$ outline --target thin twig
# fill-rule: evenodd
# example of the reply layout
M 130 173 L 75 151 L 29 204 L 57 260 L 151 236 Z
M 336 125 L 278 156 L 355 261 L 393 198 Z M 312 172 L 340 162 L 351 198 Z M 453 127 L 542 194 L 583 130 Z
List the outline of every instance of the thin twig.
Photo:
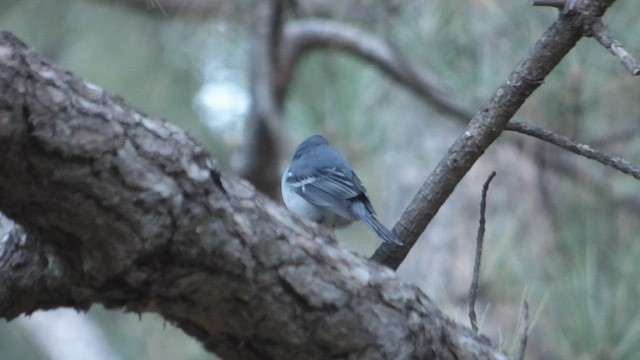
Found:
M 622 62 L 625 67 L 635 76 L 640 75 L 640 66 L 634 56 L 625 50 L 602 21 L 599 19 L 595 19 L 591 27 L 591 33 L 588 34 L 598 41 L 603 46 L 607 49 Z
M 539 139 L 557 146 L 563 149 L 596 161 L 602 164 L 613 168 L 624 173 L 632 176 L 636 179 L 640 180 L 640 169 L 623 158 L 594 149 L 586 144 L 580 143 L 569 138 L 535 126 L 521 122 L 512 121 L 506 125 L 506 130 L 522 133 Z
M 520 345 L 517 360 L 523 360 L 525 353 L 528 339 L 529 323 L 529 306 L 527 300 L 524 300 L 522 307 L 522 324 L 523 328 L 521 337 L 520 341 Z
M 533 6 L 544 6 L 553 7 L 561 9 L 563 9 L 566 4 L 566 0 L 531 0 L 530 3 Z
M 486 208 L 486 199 L 489 186 L 490 183 L 497 174 L 494 170 L 487 179 L 483 186 L 480 207 L 480 216 L 479 225 L 476 242 L 476 250 L 472 281 L 469 293 L 469 316 L 472 328 L 476 334 L 478 331 L 477 319 L 475 309 L 475 304 L 477 296 L 477 292 L 479 279 L 481 261 L 486 219 L 485 220 Z
M 577 7 L 582 0 L 530 0 L 531 6 L 545 6 L 558 8 L 562 14 L 567 14 Z

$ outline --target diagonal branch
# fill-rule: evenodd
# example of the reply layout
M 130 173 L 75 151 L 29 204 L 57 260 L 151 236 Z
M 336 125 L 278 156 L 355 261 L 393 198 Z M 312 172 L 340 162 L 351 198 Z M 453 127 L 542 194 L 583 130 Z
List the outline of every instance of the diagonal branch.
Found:
M 635 58 L 630 53 L 626 51 L 600 19 L 599 19 L 592 24 L 590 36 L 592 36 L 603 46 L 619 59 L 631 74 L 635 76 L 640 74 L 640 66 Z
M 394 228 L 394 232 L 406 243 L 402 248 L 389 246 L 384 244 L 378 248 L 371 258 L 396 270 L 426 227 L 466 173 L 475 162 L 502 132 L 511 118 L 524 102 L 558 63 L 584 35 L 583 30 L 604 14 L 605 11 L 615 0 L 591 0 L 577 5 L 572 16 L 562 16 L 547 29 L 536 43 L 526 58 L 519 63 L 496 92 L 478 111 L 466 129 L 457 139 L 420 189 Z
M 625 67 L 635 76 L 640 74 L 640 67 L 637 60 L 628 52 L 626 51 L 600 19 L 596 19 L 590 26 L 585 36 L 592 36 L 603 46 L 607 49 L 622 62 Z M 548 6 L 560 9 L 562 13 L 572 12 L 578 4 L 580 0 L 531 0 L 531 6 Z
M 520 122 L 513 121 L 507 124 L 506 130 L 517 132 L 531 136 L 555 145 L 563 149 L 596 161 L 606 166 L 608 166 L 621 172 L 633 176 L 635 179 L 640 180 L 640 169 L 628 161 L 620 157 L 602 152 L 591 147 L 589 145 L 577 142 L 569 138 L 544 129 L 539 128 L 532 125 Z

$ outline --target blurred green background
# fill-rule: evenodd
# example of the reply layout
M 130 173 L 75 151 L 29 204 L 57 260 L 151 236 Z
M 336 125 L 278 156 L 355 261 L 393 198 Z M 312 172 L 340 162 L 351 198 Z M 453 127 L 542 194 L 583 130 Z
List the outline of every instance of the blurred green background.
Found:
M 630 177 L 516 134 L 504 134 L 472 169 L 437 216 L 397 273 L 404 280 L 418 284 L 453 318 L 467 324 L 466 298 L 471 275 L 482 183 L 493 169 L 499 173 L 489 192 L 486 238 L 478 307 L 482 331 L 511 355 L 517 350 L 520 303 L 526 297 L 531 307 L 532 326 L 526 359 L 634 359 L 640 351 L 640 240 L 640 184 Z M 247 7 L 206 18 L 168 15 L 151 0 L 140 10 L 116 0 L 0 0 L 0 29 L 11 31 L 38 53 L 87 80 L 118 95 L 139 110 L 172 123 L 194 135 L 226 169 L 238 144 L 249 103 L 248 74 L 252 1 L 239 1 Z M 315 52 L 300 63 L 285 106 L 284 130 L 291 149 L 306 136 L 321 131 L 352 160 L 383 222 L 391 226 L 466 123 L 444 116 L 361 61 L 340 53 Z M 453 96 L 474 109 L 490 96 L 558 13 L 550 8 L 531 8 L 526 0 L 440 0 L 390 1 L 384 9 L 375 1 L 344 1 L 360 7 L 339 9 L 332 16 L 366 30 L 393 44 L 409 59 L 436 74 Z M 639 116 L 640 85 L 609 52 L 590 39 L 584 39 L 562 62 L 519 112 L 517 118 L 616 153 L 636 164 L 640 163 Z M 94 307 L 85 315 L 107 347 L 107 358 L 134 359 L 212 359 L 200 345 L 154 314 L 140 316 Z M 29 318 L 0 323 L 0 359 L 52 359 L 33 331 L 47 322 L 28 325 Z M 640 55 L 639 24 L 640 1 L 619 0 L 604 19 L 629 52 Z M 337 234 L 348 248 L 368 256 L 379 244 L 363 226 L 358 225 Z

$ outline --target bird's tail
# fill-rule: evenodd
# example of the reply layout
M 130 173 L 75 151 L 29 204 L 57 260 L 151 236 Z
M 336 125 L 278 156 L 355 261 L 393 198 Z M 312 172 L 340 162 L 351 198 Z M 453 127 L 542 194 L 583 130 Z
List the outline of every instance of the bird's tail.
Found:
M 353 204 L 353 211 L 358 217 L 361 220 L 372 230 L 385 242 L 389 242 L 394 243 L 398 245 L 403 246 L 403 244 L 399 238 L 392 232 L 375 218 L 375 216 L 368 210 L 364 204 L 358 202 Z

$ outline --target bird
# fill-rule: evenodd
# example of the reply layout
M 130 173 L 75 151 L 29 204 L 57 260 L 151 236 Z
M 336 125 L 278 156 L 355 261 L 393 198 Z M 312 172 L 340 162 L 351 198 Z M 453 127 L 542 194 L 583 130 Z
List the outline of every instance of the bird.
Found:
M 366 194 L 366 190 L 362 183 L 345 157 L 332 147 L 324 136 L 316 134 L 304 140 L 296 149 L 292 159 L 282 176 L 281 187 L 284 203 L 289 210 L 298 215 L 312 220 L 321 225 L 332 228 L 344 227 L 357 220 L 362 221 L 385 242 L 403 246 L 401 240 L 392 232 L 377 220 L 372 204 Z

